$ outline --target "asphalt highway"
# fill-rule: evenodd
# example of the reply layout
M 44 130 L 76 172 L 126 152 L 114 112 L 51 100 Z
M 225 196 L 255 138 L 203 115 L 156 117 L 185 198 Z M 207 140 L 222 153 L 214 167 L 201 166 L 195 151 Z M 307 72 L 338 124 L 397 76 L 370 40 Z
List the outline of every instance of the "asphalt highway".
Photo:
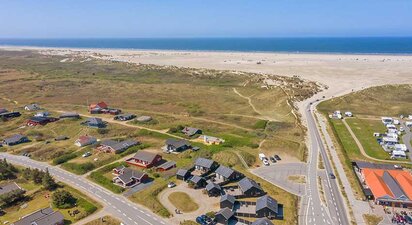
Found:
M 7 153 L 0 153 L 0 158 L 6 158 L 9 162 L 27 167 L 35 168 L 43 170 L 48 169 L 55 179 L 66 183 L 83 192 L 101 203 L 105 207 L 104 210 L 118 218 L 126 225 L 165 225 L 167 223 L 157 216 L 137 205 L 121 195 L 114 194 L 97 185 L 83 177 L 68 172 L 58 167 L 49 165 L 45 163 L 36 161 L 29 158 L 28 157 L 12 155 Z

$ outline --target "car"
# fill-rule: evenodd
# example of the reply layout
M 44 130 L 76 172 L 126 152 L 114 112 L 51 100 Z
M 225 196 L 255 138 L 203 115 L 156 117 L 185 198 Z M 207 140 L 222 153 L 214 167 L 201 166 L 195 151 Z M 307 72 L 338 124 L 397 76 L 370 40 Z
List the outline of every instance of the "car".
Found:
M 329 173 L 330 180 L 331 179 L 335 179 L 336 178 L 334 174 L 333 173 Z
M 269 160 L 263 160 L 263 164 L 266 166 L 269 166 L 270 165 L 268 161 Z
M 394 165 L 394 168 L 397 169 L 402 169 L 402 166 L 400 165 L 396 165 L 398 164 Z
M 88 157 L 92 155 L 91 152 L 86 152 L 81 156 L 84 158 Z
M 270 161 L 273 163 L 276 163 L 276 159 L 274 157 L 270 157 Z
M 199 224 L 205 224 L 205 221 L 201 218 L 203 217 L 199 216 L 196 218 L 196 222 Z
M 177 185 L 173 182 L 169 182 L 168 184 L 168 188 L 172 188 L 176 186 Z
M 278 161 L 282 159 L 277 155 L 274 155 L 274 158 Z

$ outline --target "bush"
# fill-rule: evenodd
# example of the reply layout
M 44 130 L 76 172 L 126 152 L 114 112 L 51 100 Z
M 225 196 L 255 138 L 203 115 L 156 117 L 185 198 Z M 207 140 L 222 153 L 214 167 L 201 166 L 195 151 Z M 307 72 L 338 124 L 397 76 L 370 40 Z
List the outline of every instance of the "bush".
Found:
M 81 175 L 86 173 L 94 169 L 95 167 L 95 165 L 93 163 L 89 162 L 81 164 L 71 163 L 65 162 L 67 163 L 62 164 L 62 166 L 63 168 L 72 172 L 78 175 Z
M 109 130 L 105 128 L 100 128 L 102 129 L 97 129 L 98 134 L 106 134 L 110 131 Z
M 70 208 L 76 205 L 77 199 L 73 197 L 73 195 L 69 192 L 65 190 L 61 190 L 54 192 L 52 196 L 52 200 L 55 207 L 62 209 Z
M 268 121 L 266 120 L 260 120 L 256 122 L 253 127 L 256 129 L 265 129 Z
M 53 160 L 53 165 L 58 165 L 66 162 L 77 157 L 78 156 L 74 153 L 67 153 L 69 154 L 65 154 L 58 157 Z

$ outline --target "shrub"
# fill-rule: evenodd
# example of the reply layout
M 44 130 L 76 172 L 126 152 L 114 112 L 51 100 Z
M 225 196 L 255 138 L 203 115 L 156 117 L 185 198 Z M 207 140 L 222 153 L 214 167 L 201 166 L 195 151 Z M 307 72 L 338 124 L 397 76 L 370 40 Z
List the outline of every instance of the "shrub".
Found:
M 64 209 L 73 207 L 76 203 L 77 201 L 77 199 L 73 197 L 73 195 L 69 192 L 65 190 L 60 190 L 53 193 L 52 198 L 53 203 L 57 208 Z
M 266 120 L 258 120 L 254 125 L 253 127 L 256 129 L 265 129 L 268 121 Z
M 58 165 L 66 162 L 77 157 L 78 156 L 74 153 L 67 153 L 69 154 L 65 154 L 58 157 L 53 160 L 53 165 Z

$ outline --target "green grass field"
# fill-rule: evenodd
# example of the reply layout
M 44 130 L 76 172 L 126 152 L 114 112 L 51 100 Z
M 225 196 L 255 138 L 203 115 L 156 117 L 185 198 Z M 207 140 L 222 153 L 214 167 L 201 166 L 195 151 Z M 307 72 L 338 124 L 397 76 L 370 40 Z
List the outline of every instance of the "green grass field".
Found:
M 183 192 L 173 192 L 175 193 L 171 193 L 168 198 L 169 198 L 170 201 L 175 207 L 183 212 L 191 212 L 197 210 L 199 207 L 191 198 L 190 196 Z

